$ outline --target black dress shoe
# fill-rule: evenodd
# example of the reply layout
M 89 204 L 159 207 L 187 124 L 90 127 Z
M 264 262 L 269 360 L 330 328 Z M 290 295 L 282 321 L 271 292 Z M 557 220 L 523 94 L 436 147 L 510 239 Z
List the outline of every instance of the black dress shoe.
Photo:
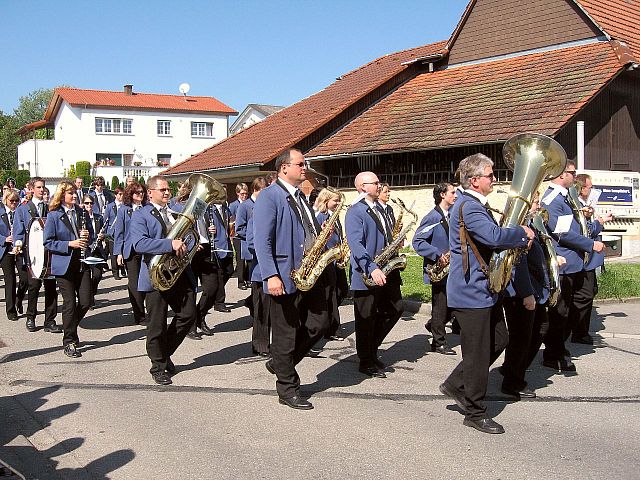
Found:
M 31 318 L 27 318 L 26 321 L 26 329 L 30 332 L 35 332 L 36 330 L 35 319 Z
M 444 395 L 455 401 L 456 405 L 464 412 L 466 412 L 466 402 L 463 395 L 459 392 L 451 388 L 445 383 L 444 383 L 439 386 L 440 392 Z
M 174 375 L 177 373 L 177 369 L 175 365 L 170 358 L 167 361 L 167 365 L 165 371 L 170 375 Z
M 594 343 L 593 338 L 589 335 L 588 334 L 583 336 L 575 338 L 573 337 L 571 338 L 571 342 L 574 343 L 582 344 L 587 345 L 593 345 Z
M 63 329 L 58 325 L 54 322 L 47 322 L 49 323 L 45 323 L 43 330 L 46 332 L 53 333 L 62 333 Z
M 344 341 L 345 339 L 346 338 L 338 334 L 334 334 L 327 337 L 325 337 L 329 340 L 334 341 Z
M 227 313 L 231 312 L 231 309 L 223 305 L 221 306 L 214 306 L 214 310 L 220 312 Z
M 505 433 L 504 427 L 490 418 L 484 418 L 475 420 L 473 419 L 465 418 L 463 422 L 464 425 L 474 428 L 484 433 L 493 434 L 501 434 Z
M 385 373 L 378 368 L 378 367 L 374 365 L 374 366 L 365 367 L 361 366 L 359 368 L 359 372 L 360 372 L 370 377 L 381 378 L 387 378 Z
M 8 320 L 13 321 L 17 321 L 18 319 L 18 315 L 14 314 L 12 315 L 8 315 Z
M 432 352 L 433 352 L 445 355 L 456 355 L 456 352 L 449 346 L 445 344 L 445 345 L 436 346 L 434 347 L 432 343 Z
M 208 326 L 204 321 L 202 321 L 199 327 L 202 335 L 211 336 L 215 335 L 214 334 L 214 331 L 210 328 Z
M 155 383 L 161 385 L 168 385 L 172 384 L 172 381 L 169 375 L 165 372 L 154 372 L 153 374 L 152 372 L 152 377 Z
M 191 339 L 194 340 L 202 340 L 202 335 L 196 331 L 189 331 L 186 336 Z
M 16 307 L 17 313 L 21 315 L 22 313 L 23 315 L 23 307 L 21 302 L 16 305 Z
M 560 360 L 543 360 L 543 366 L 550 368 L 559 372 L 565 371 L 566 372 L 576 372 L 576 368 L 572 361 L 568 358 L 564 358 Z
M 242 284 L 238 284 L 238 288 L 242 290 L 247 290 L 247 287 L 245 283 L 240 283 Z
M 78 358 L 82 356 L 82 355 L 77 349 L 75 343 L 71 343 L 64 346 L 64 354 L 69 357 L 74 358 Z
M 536 394 L 531 388 L 525 387 L 519 390 L 515 390 L 509 389 L 502 387 L 501 391 L 505 394 L 519 399 L 522 398 L 536 398 Z
M 279 398 L 279 403 L 285 405 L 289 406 L 290 408 L 304 410 L 310 410 L 314 408 L 311 403 L 303 399 L 298 396 L 294 396 L 289 398 Z
M 430 333 L 432 333 L 431 324 L 432 323 L 428 322 L 425 325 L 425 329 Z
M 387 365 L 378 358 L 377 357 L 374 361 L 374 364 L 378 369 L 383 370 L 387 368 Z
M 272 359 L 270 359 L 265 363 L 265 367 L 268 371 L 270 373 L 274 375 L 276 374 L 275 370 L 273 367 Z

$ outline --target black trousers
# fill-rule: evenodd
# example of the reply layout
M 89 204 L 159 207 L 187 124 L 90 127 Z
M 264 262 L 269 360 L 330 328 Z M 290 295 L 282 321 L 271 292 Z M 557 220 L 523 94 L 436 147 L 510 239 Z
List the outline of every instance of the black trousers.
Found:
M 396 280 L 393 275 L 387 277 L 387 283 L 381 287 L 374 287 L 364 291 L 358 290 L 354 292 L 354 302 L 356 345 L 357 354 L 362 367 L 372 367 L 377 357 L 377 350 L 402 315 L 402 298 L 400 290 L 399 274 Z
M 92 299 L 91 304 L 93 305 L 95 302 L 95 296 L 97 295 L 98 287 L 103 275 L 103 271 L 102 267 L 98 265 L 90 266 L 91 277 L 92 295 Z
M 145 307 L 144 305 L 146 293 L 138 290 L 138 279 L 141 266 L 142 255 L 140 254 L 133 253 L 129 259 L 125 261 L 126 266 L 128 273 L 127 279 L 129 300 L 131 304 L 135 323 L 138 324 L 145 319 Z
M 44 283 L 45 299 L 45 324 L 54 323 L 58 312 L 57 303 L 57 298 L 56 279 L 52 278 L 41 280 L 36 278 L 32 278 L 28 272 L 26 267 L 22 261 L 23 265 L 18 271 L 20 276 L 27 282 L 27 301 L 28 301 L 26 314 L 27 318 L 35 320 L 37 313 L 37 307 L 39 292 Z
M 232 238 L 232 242 L 235 254 L 235 260 L 236 264 L 235 271 L 239 286 L 244 283 L 249 281 L 248 275 L 249 273 L 249 269 L 246 261 L 241 259 L 241 239 L 236 237 Z
M 466 418 L 477 419 L 484 418 L 486 414 L 486 407 L 482 402 L 486 394 L 489 370 L 490 366 L 500 355 L 508 343 L 508 334 L 501 305 L 499 301 L 494 307 L 471 309 L 452 309 L 453 313 L 459 322 L 461 329 L 462 360 L 445 381 L 448 386 L 464 395 L 466 406 Z
M 588 335 L 590 330 L 590 322 L 593 305 L 593 301 L 598 291 L 597 277 L 595 270 L 583 271 L 582 276 L 577 279 L 574 288 L 573 300 L 569 308 L 568 328 L 565 334 L 566 339 L 571 332 L 573 338 L 579 338 Z
M 270 337 L 270 320 L 269 313 L 271 296 L 263 292 L 263 282 L 252 282 L 252 293 L 253 315 L 252 342 L 252 349 L 254 354 L 269 353 Z
M 577 286 L 582 284 L 583 271 L 577 273 L 560 275 L 560 285 L 561 291 L 557 303 L 554 307 L 549 307 L 548 313 L 549 319 L 549 327 L 547 335 L 544 340 L 545 348 L 543 355 L 545 361 L 561 361 L 564 357 L 565 343 L 568 333 L 569 324 L 568 324 L 570 308 L 573 302 L 574 293 Z
M 312 288 L 306 292 L 297 291 L 292 294 L 277 296 L 269 296 L 269 317 L 272 329 L 272 341 L 270 349 L 272 357 L 272 364 L 277 376 L 276 387 L 278 395 L 282 398 L 290 398 L 299 394 L 300 386 L 300 379 L 295 367 L 304 357 L 313 346 L 324 334 L 329 325 L 329 321 L 325 291 L 326 286 L 323 274 Z
M 148 355 L 151 361 L 151 374 L 166 371 L 168 361 L 182 342 L 196 320 L 195 292 L 187 274 L 183 272 L 171 289 L 161 292 L 155 290 L 146 294 L 148 317 L 146 347 Z M 175 312 L 171 323 L 167 326 L 168 305 Z
M 326 339 L 337 334 L 341 324 L 341 319 L 339 309 L 339 307 L 344 299 L 348 294 L 349 289 L 346 272 L 344 269 L 336 268 L 335 263 L 328 266 L 327 269 L 331 269 L 335 272 L 330 276 L 335 279 L 334 284 L 329 286 L 327 293 L 328 303 L 331 323 L 325 335 Z
M 81 271 L 71 268 L 74 264 L 73 260 L 68 271 L 65 275 L 56 277 L 57 284 L 63 301 L 62 306 L 63 340 L 63 345 L 67 345 L 71 343 L 78 343 L 79 340 L 77 331 L 80 323 L 91 306 L 92 298 L 91 274 L 88 268 Z
M 508 329 L 509 341 L 505 351 L 505 358 L 502 370 L 504 376 L 502 386 L 505 390 L 518 391 L 527 386 L 525 378 L 526 371 L 536 355 L 542 342 L 542 338 L 548 327 L 548 321 L 546 313 L 546 307 L 537 304 L 535 310 L 527 310 L 522 303 L 523 299 L 515 297 L 506 297 L 502 300 Z
M 432 337 L 432 346 L 436 347 L 447 345 L 445 325 L 448 321 L 450 311 L 447 305 L 446 280 L 432 285 L 432 314 L 430 322 Z
M 7 317 L 17 318 L 16 299 L 17 292 L 16 291 L 17 280 L 15 255 L 7 253 L 2 258 L 0 265 L 2 269 L 5 284 L 4 288 L 5 292 L 5 303 Z
M 203 249 L 196 253 L 191 264 L 193 272 L 200 282 L 202 288 L 202 292 L 197 305 L 197 320 L 193 328 L 200 325 L 205 319 L 208 313 L 213 306 L 225 306 L 225 298 L 226 300 L 225 287 L 226 283 L 233 274 L 233 260 L 231 256 L 217 259 L 219 263 L 210 263 L 210 248 L 209 244 L 205 244 Z
M 18 283 L 16 291 L 16 301 L 17 305 L 22 305 L 24 298 L 28 295 L 29 275 L 25 266 L 24 265 L 24 258 L 21 254 L 16 256 L 16 267 L 18 274 Z

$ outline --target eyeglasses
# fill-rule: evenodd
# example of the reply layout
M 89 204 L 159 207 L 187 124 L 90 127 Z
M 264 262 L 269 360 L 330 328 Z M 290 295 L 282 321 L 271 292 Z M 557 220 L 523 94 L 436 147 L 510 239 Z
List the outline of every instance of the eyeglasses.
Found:
M 296 167 L 303 168 L 308 168 L 309 166 L 308 162 L 301 162 L 299 163 L 287 163 L 287 165 L 298 166 Z
M 153 190 L 160 191 L 164 193 L 171 192 L 171 189 L 169 188 L 151 188 L 148 190 Z
M 83 202 L 85 206 L 86 205 L 92 205 L 95 203 L 93 202 Z
M 19 200 L 17 199 L 8 199 L 7 201 L 11 203 L 18 203 Z
M 574 178 L 576 176 L 577 170 L 565 170 L 565 173 L 571 174 Z
M 144 190 L 135 190 L 137 191 L 133 191 L 132 194 L 144 194 Z
M 115 194 L 117 195 L 123 195 L 123 192 L 119 192 L 117 193 Z
M 362 182 L 362 185 L 366 185 L 369 184 L 379 186 L 380 184 L 380 182 L 378 181 L 374 182 Z
M 476 175 L 475 177 L 479 178 L 481 177 L 488 178 L 492 179 L 496 177 L 495 176 L 493 172 L 492 173 L 481 175 Z

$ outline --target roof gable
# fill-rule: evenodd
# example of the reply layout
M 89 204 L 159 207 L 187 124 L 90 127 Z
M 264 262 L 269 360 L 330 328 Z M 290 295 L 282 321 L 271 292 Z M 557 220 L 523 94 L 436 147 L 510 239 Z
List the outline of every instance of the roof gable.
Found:
M 572 0 L 527 0 L 525 9 L 522 0 L 472 0 L 469 4 L 447 45 L 449 52 L 449 65 L 506 55 L 600 36 L 603 34 Z
M 459 145 L 497 142 L 523 131 L 536 131 L 552 136 L 597 93 L 623 69 L 608 42 L 599 42 L 586 45 L 517 57 L 504 60 L 468 65 L 419 75 L 396 90 L 335 134 L 307 153 L 307 157 L 341 156 L 364 152 L 369 153 L 442 148 Z
M 286 149 L 292 147 L 371 92 L 409 67 L 406 62 L 441 51 L 444 46 L 444 41 L 411 49 L 383 56 L 343 76 L 323 90 L 271 115 L 264 120 L 249 127 L 233 135 L 204 151 L 167 170 L 166 174 L 181 174 L 230 166 L 253 165 L 261 165 L 270 161 Z
M 615 39 L 624 41 L 628 44 L 636 59 L 640 59 L 640 0 L 577 0 L 576 3 L 581 6 L 592 19 L 611 37 Z

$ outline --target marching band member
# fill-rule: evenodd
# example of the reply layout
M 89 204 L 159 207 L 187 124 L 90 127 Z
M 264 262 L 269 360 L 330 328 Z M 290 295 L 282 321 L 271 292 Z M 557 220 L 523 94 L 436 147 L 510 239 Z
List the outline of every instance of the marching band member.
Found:
M 271 360 L 266 363 L 267 370 L 277 376 L 276 387 L 279 397 L 279 402 L 292 408 L 308 410 L 313 408 L 312 404 L 300 397 L 300 380 L 295 367 L 328 328 L 327 300 L 324 294 L 325 282 L 322 275 L 312 288 L 305 292 L 298 291 L 290 275 L 292 271 L 301 264 L 304 252 L 312 247 L 319 232 L 319 228 L 309 205 L 298 187 L 306 178 L 307 164 L 300 150 L 290 149 L 277 157 L 275 164 L 279 179 L 261 192 L 254 207 L 254 244 L 263 282 L 263 287 L 270 297 L 269 304 L 269 316 L 272 328 Z
M 122 277 L 127 276 L 127 272 L 123 265 L 118 264 L 117 255 L 115 251 L 115 228 L 118 212 L 123 204 L 124 190 L 120 187 L 116 187 L 114 191 L 115 199 L 106 205 L 104 214 L 106 246 L 107 246 L 106 252 L 110 259 L 112 272 L 114 279 L 118 280 Z
M 584 252 L 599 253 L 605 248 L 603 243 L 582 235 L 580 224 L 574 216 L 577 215 L 567 198 L 569 188 L 574 184 L 576 173 L 576 165 L 572 160 L 568 160 L 564 172 L 559 176 L 551 181 L 549 187 L 543 197 L 542 202 L 549 214 L 548 229 L 550 234 L 553 238 L 557 253 L 566 259 L 566 263 L 560 271 L 560 281 L 561 293 L 556 305 L 549 308 L 549 329 L 545 341 L 545 349 L 543 355 L 543 365 L 557 371 L 577 371 L 574 363 L 565 354 L 565 342 L 569 327 L 568 323 L 571 306 L 575 295 L 584 280 Z M 557 229 L 559 221 L 566 223 L 566 219 L 570 222 L 563 232 L 554 233 Z
M 332 340 L 342 341 L 346 338 L 340 334 L 340 330 L 341 320 L 339 311 L 339 307 L 349 291 L 349 287 L 345 269 L 336 268 L 336 262 L 333 262 L 327 266 L 328 292 L 327 291 L 330 318 L 331 322 L 329 328 L 325 334 L 325 338 Z M 315 201 L 314 208 L 317 212 L 316 217 L 320 226 L 333 214 L 341 199 L 340 193 L 335 189 L 331 187 L 326 187 L 320 191 Z M 339 219 L 337 219 L 332 237 L 327 244 L 327 248 L 332 248 L 341 244 L 344 238 L 342 226 Z
M 433 192 L 434 201 L 436 206 L 422 220 L 412 240 L 412 245 L 417 254 L 423 257 L 424 283 L 432 285 L 432 315 L 427 327 L 433 336 L 430 347 L 431 351 L 446 355 L 456 355 L 455 351 L 448 345 L 445 335 L 445 326 L 450 316 L 450 312 L 447 304 L 446 277 L 436 282 L 432 282 L 427 272 L 427 266 L 438 263 L 442 269 L 449 264 L 449 210 L 454 204 L 457 197 L 455 188 L 449 183 L 439 183 L 434 187 Z
M 75 186 L 69 182 L 63 181 L 58 186 L 49 207 L 49 213 L 44 231 L 44 245 L 52 253 L 51 264 L 51 273 L 54 275 L 63 300 L 62 309 L 64 355 L 75 358 L 82 356 L 79 350 L 78 326 L 91 306 L 92 292 L 90 269 L 82 261 L 89 243 L 93 241 L 94 235 L 93 227 L 85 210 L 77 207 L 77 198 Z
M 391 228 L 386 219 L 385 213 L 377 202 L 381 190 L 381 186 L 377 176 L 372 172 L 360 172 L 355 179 L 355 188 L 364 197 L 348 209 L 345 220 L 346 236 L 351 251 L 350 262 L 351 289 L 354 293 L 354 301 L 356 344 L 357 354 L 360 360 L 359 371 L 370 377 L 386 378 L 384 363 L 377 357 L 377 351 L 384 339 L 396 324 L 402 313 L 402 298 L 400 290 L 400 271 L 394 270 L 387 277 L 374 261 L 375 256 L 392 242 Z M 363 273 L 376 283 L 377 287 L 367 287 L 362 277 Z
M 571 332 L 567 331 L 566 335 L 571 334 L 571 342 L 589 345 L 593 345 L 594 341 L 589 332 L 593 301 L 598 291 L 596 268 L 604 266 L 605 251 L 592 253 L 587 264 L 585 265 L 582 282 L 577 287 L 569 313 L 569 325 Z M 605 222 L 612 221 L 613 217 L 611 213 L 596 218 L 593 207 L 589 203 L 589 198 L 593 186 L 591 178 L 588 174 L 577 174 L 576 179 L 576 188 L 578 192 L 578 197 L 586 219 L 590 237 L 595 240 L 601 240 L 600 235 Z
M 380 194 L 378 198 L 378 203 L 381 207 L 388 225 L 391 230 L 393 230 L 396 221 L 393 209 L 388 203 L 390 198 L 390 188 L 389 184 L 385 182 L 380 182 L 381 189 Z
M 14 241 L 13 232 L 14 221 L 16 213 L 16 209 L 20 201 L 19 195 L 15 190 L 11 189 L 3 195 L 3 203 L 4 207 L 0 209 L 0 264 L 3 272 L 5 295 L 5 303 L 7 318 L 12 321 L 18 321 L 17 303 L 22 303 L 22 297 L 17 298 L 16 283 L 16 256 L 13 252 Z
M 238 284 L 238 289 L 245 290 L 250 287 L 247 281 L 247 266 L 246 262 L 242 260 L 241 255 L 242 249 L 241 242 L 241 238 L 237 237 L 237 233 L 236 233 L 233 238 L 233 245 L 235 253 L 236 267 L 235 272 L 237 276 Z M 235 224 L 238 210 L 240 206 L 249 197 L 248 186 L 244 183 L 238 183 L 235 188 L 237 199 L 229 204 L 229 208 L 231 213 L 231 223 Z M 233 229 L 237 232 L 237 227 L 237 226 Z
M 134 182 L 125 188 L 123 199 L 123 203 L 117 210 L 117 217 L 110 226 L 113 226 L 114 237 L 114 253 L 119 267 L 126 267 L 128 274 L 127 282 L 129 299 L 132 306 L 134 321 L 136 325 L 145 323 L 145 292 L 138 290 L 138 280 L 141 267 L 142 255 L 133 249 L 130 224 L 133 213 L 144 206 L 147 202 L 147 192 L 141 184 Z
M 74 185 L 75 185 L 78 198 L 82 198 L 86 195 L 88 194 L 88 188 L 84 188 L 83 186 L 84 182 L 83 177 L 79 176 L 77 176 L 74 180 Z
M 482 401 L 486 393 L 489 368 L 507 345 L 508 337 L 502 309 L 493 307 L 499 304 L 497 295 L 488 290 L 487 266 L 494 250 L 526 247 L 535 234 L 529 227 L 500 228 L 488 209 L 487 196 L 493 189 L 493 163 L 486 155 L 476 154 L 463 159 L 460 164 L 460 181 L 464 191 L 452 209 L 450 217 L 450 269 L 447 281 L 447 302 L 461 326 L 461 340 L 462 360 L 440 387 L 441 392 L 455 401 L 465 414 L 464 424 L 485 433 L 504 434 L 504 428 L 487 415 L 485 406 Z
M 103 229 L 104 225 L 104 219 L 102 215 L 94 213 L 93 209 L 94 199 L 87 194 L 82 196 L 82 206 L 86 211 L 93 229 L 96 238 L 92 244 L 96 246 L 92 249 L 89 249 L 88 254 L 106 260 L 106 254 L 102 246 L 102 242 L 105 238 Z M 103 263 L 90 264 L 92 295 L 91 307 L 95 307 L 95 298 L 97 294 L 99 284 L 102 278 L 103 272 Z M 75 182 L 76 187 L 77 189 L 77 182 Z
M 138 290 L 146 293 L 148 317 L 146 349 L 152 364 L 150 372 L 156 384 L 167 385 L 172 383 L 171 376 L 175 371 L 175 366 L 170 358 L 182 342 L 196 320 L 195 288 L 193 274 L 189 266 L 185 269 L 171 288 L 165 291 L 155 290 L 152 284 L 149 269 L 149 263 L 155 254 L 173 253 L 182 258 L 187 254 L 187 247 L 182 240 L 166 238 L 172 224 L 167 208 L 171 195 L 171 190 L 165 177 L 159 175 L 149 178 L 147 186 L 147 192 L 150 202 L 132 214 L 130 224 L 130 237 L 133 250 L 144 255 L 138 280 Z M 175 314 L 170 324 L 166 324 L 169 305 Z
M 43 284 L 45 292 L 45 314 L 44 331 L 52 333 L 62 333 L 60 326 L 56 324 L 57 306 L 56 278 L 47 278 L 43 280 L 36 278 L 32 278 L 28 271 L 29 262 L 26 250 L 17 245 L 23 245 L 26 240 L 26 233 L 32 221 L 37 218 L 46 218 L 48 211 L 48 207 L 43 198 L 45 190 L 45 184 L 42 177 L 32 177 L 29 182 L 29 190 L 32 194 L 32 198 L 17 208 L 14 221 L 14 253 L 23 253 L 16 257 L 19 275 L 22 281 L 28 284 L 28 290 L 27 295 L 28 303 L 26 315 L 26 327 L 28 331 L 33 332 L 37 331 L 35 322 L 39 291 Z

